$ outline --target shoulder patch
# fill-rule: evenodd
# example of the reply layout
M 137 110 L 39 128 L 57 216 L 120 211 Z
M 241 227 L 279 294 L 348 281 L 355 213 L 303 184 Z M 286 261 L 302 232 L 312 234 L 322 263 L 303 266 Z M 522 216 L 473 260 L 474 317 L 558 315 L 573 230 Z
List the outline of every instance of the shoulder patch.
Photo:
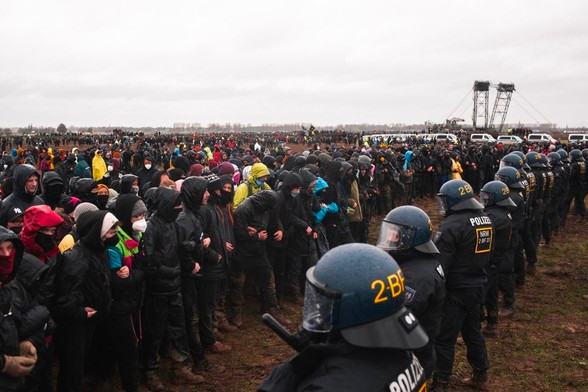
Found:
M 439 240 L 442 235 L 442 231 L 437 231 L 433 239 L 434 244 L 435 243 Z
M 439 264 L 436 268 L 436 270 L 442 278 L 445 278 L 443 268 L 441 264 Z
M 405 285 L 405 305 L 410 306 L 414 300 L 416 294 L 416 290 L 415 290 L 410 287 Z

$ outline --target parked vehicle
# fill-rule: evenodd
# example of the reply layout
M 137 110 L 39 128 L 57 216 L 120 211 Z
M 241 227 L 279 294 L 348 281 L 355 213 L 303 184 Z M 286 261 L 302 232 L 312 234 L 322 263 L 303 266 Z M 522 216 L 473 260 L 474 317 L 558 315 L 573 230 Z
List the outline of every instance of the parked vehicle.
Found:
M 487 133 L 472 133 L 470 137 L 470 141 L 476 143 L 485 143 L 496 142 L 496 139 L 491 135 Z
M 523 141 L 520 137 L 513 135 L 501 135 L 497 137 L 497 142 L 500 143 L 507 145 L 517 145 L 523 142 Z

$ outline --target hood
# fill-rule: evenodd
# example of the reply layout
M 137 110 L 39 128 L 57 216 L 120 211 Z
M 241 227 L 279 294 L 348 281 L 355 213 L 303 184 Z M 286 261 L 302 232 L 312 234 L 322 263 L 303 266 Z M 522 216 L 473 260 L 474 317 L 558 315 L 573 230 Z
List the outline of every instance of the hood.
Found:
M 252 167 L 248 177 L 248 181 L 252 182 L 250 183 L 255 183 L 255 180 L 259 179 L 260 177 L 269 176 L 270 172 L 266 165 L 265 165 L 261 163 L 255 163 Z
M 295 161 L 296 158 L 292 156 L 288 156 L 285 160 L 283 165 L 283 169 L 289 171 L 294 167 Z
M 86 195 L 91 193 L 92 189 L 96 188 L 97 185 L 95 181 L 89 178 L 81 178 L 77 180 L 76 184 L 76 188 L 77 192 L 81 195 Z
M 119 184 L 121 194 L 127 194 L 131 193 L 132 187 L 133 182 L 138 179 L 138 177 L 132 174 L 124 174 L 120 180 L 120 186 Z
M 300 170 L 306 163 L 306 158 L 303 156 L 297 156 L 295 159 L 293 168 L 292 169 L 296 171 Z
M 18 165 L 14 171 L 14 184 L 13 193 L 21 198 L 26 197 L 31 199 L 35 197 L 33 196 L 27 195 L 25 191 L 25 185 L 28 179 L 33 175 L 35 175 L 39 178 L 40 176 L 35 167 L 31 165 L 27 164 Z
M 56 172 L 52 171 L 47 171 L 43 176 L 42 182 L 43 188 L 54 185 L 64 185 L 62 178 Z
M 76 230 L 81 241 L 87 246 L 93 249 L 102 249 L 105 248 L 101 239 L 102 237 L 101 232 L 104 219 L 109 212 L 104 210 L 97 210 L 95 211 L 88 211 L 80 215 L 76 223 Z
M 122 228 L 127 235 L 131 236 L 133 232 L 132 228 L 131 217 L 132 211 L 134 206 L 140 198 L 133 194 L 124 194 L 117 197 L 116 201 L 114 215 L 120 220 Z
M 189 176 L 200 176 L 202 173 L 204 169 L 204 166 L 200 164 L 193 164 L 190 168 L 189 172 Z
M 181 196 L 180 192 L 164 187 L 160 187 L 155 190 L 154 195 L 154 207 L 156 211 L 155 215 L 168 222 L 172 221 L 171 217 L 174 217 L 173 211 L 175 207 L 181 204 Z
M 17 235 L 12 231 L 0 225 L 0 243 L 7 241 L 12 241 L 15 247 L 15 254 L 13 268 L 11 274 L 5 278 L 0 281 L 5 284 L 13 280 L 16 275 L 23 256 L 24 251 L 24 247 L 21 241 Z
M 410 163 L 412 159 L 413 152 L 409 150 L 410 151 L 406 151 L 404 155 L 405 159 L 406 162 Z
M 255 210 L 260 211 L 264 211 L 274 206 L 277 200 L 277 193 L 272 190 L 265 190 L 256 193 L 248 197 Z
M 27 251 L 34 255 L 42 261 L 46 260 L 59 252 L 57 247 L 46 253 L 41 246 L 36 243 L 37 232 L 43 227 L 51 227 L 60 225 L 64 220 L 47 205 L 37 205 L 29 208 L 25 211 L 24 218 L 24 224 L 20 236 L 23 244 Z
M 325 180 L 318 176 L 316 188 L 315 189 L 314 194 L 316 194 L 322 190 L 325 189 L 327 189 L 329 186 Z
M 288 173 L 285 177 L 285 178 L 282 184 L 282 188 L 281 189 L 287 194 L 291 193 L 292 188 L 298 187 L 299 188 L 301 187 L 303 182 L 301 177 L 299 174 L 295 173 Z
M 185 207 L 186 207 L 193 212 L 197 212 L 202 204 L 203 197 L 208 185 L 208 181 L 202 177 L 189 177 L 185 179 L 182 185 L 181 190 L 182 201 Z
M 343 166 L 341 162 L 336 161 L 332 161 L 327 164 L 326 171 L 326 179 L 328 183 L 334 183 L 338 182 L 341 178 L 341 174 L 343 170 Z
M 180 154 L 173 162 L 173 166 L 176 168 L 181 169 L 184 173 L 188 172 L 190 168 L 190 164 L 187 158 L 181 155 Z

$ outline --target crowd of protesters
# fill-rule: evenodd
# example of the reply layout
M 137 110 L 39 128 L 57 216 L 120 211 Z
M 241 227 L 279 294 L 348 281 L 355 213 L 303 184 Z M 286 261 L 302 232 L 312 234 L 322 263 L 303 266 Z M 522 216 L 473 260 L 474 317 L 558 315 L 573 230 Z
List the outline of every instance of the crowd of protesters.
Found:
M 458 144 L 425 143 L 415 139 L 401 145 L 372 144 L 370 139 L 351 132 L 324 133 L 303 131 L 289 134 L 245 134 L 223 133 L 183 135 L 124 135 L 65 137 L 46 136 L 2 138 L 0 233 L 0 305 L 3 316 L 0 331 L 0 390 L 78 391 L 86 384 L 111 377 L 116 363 L 124 391 L 138 391 L 140 373 L 151 390 L 166 390 L 159 373 L 162 352 L 173 364 L 174 383 L 199 384 L 211 372 L 221 372 L 223 367 L 207 359 L 207 353 L 227 353 L 233 349 L 222 342 L 222 333 L 238 333 L 243 324 L 244 290 L 251 277 L 260 295 L 261 308 L 285 325 L 291 324 L 281 310 L 285 302 L 302 305 L 305 271 L 330 249 L 351 242 L 368 242 L 371 218 L 418 199 L 435 196 L 442 185 L 452 179 L 465 179 L 477 194 L 514 152 L 551 157 L 545 162 L 558 169 L 557 181 L 542 183 L 544 205 L 525 212 L 542 221 L 539 211 L 550 211 L 542 227 L 531 227 L 533 239 L 521 246 L 533 268 L 540 237 L 549 244 L 552 232 L 564 226 L 572 200 L 576 200 L 576 216 L 583 218 L 586 177 L 584 158 L 588 158 L 588 150 L 576 145 L 523 144 L 518 146 L 468 144 L 463 138 Z M 55 362 L 60 366 L 56 384 L 51 373 Z M 304 145 L 295 153 L 289 145 Z M 552 153 L 562 157 L 557 163 Z

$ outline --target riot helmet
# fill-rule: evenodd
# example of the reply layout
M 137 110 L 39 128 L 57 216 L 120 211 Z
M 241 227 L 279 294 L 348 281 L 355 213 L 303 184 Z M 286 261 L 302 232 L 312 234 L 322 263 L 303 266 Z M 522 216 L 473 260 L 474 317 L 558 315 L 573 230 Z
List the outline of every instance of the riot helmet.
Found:
M 416 349 L 427 345 L 428 337 L 413 314 L 404 305 L 404 278 L 401 270 L 396 262 L 389 254 L 374 246 L 365 244 L 346 244 L 330 250 L 312 267 L 306 273 L 306 288 L 304 300 L 303 327 L 307 332 L 327 334 L 338 331 L 347 342 L 355 346 L 375 348 Z
M 519 171 L 513 167 L 505 167 L 499 170 L 498 170 L 495 176 L 495 181 L 500 181 L 504 183 L 511 188 L 516 189 L 526 189 L 522 181 L 524 180 L 521 175 Z
M 572 162 L 583 162 L 585 161 L 581 151 L 578 149 L 573 149 L 570 153 L 570 155 Z
M 514 207 L 517 205 L 510 198 L 510 190 L 508 186 L 504 182 L 500 181 L 489 181 L 480 191 L 480 200 L 482 204 L 486 207 L 490 206 L 495 205 L 506 207 Z
M 484 208 L 482 204 L 481 204 L 475 199 L 473 189 L 470 184 L 463 180 L 455 179 L 447 182 L 441 187 L 439 192 L 437 195 L 438 205 L 440 213 L 445 213 L 450 210 L 455 211 L 471 209 L 476 209 L 480 210 Z
M 542 168 L 547 167 L 542 163 L 541 154 L 538 153 L 534 151 L 529 151 L 526 156 L 527 160 L 528 163 L 531 168 Z
M 424 253 L 440 253 L 431 240 L 432 230 L 432 225 L 428 215 L 424 211 L 417 207 L 408 205 L 395 208 L 388 213 L 381 223 L 379 238 L 377 245 L 379 248 L 392 253 L 396 251 L 411 249 L 413 248 Z
M 547 155 L 547 157 L 549 164 L 553 167 L 557 165 L 557 166 L 561 166 L 562 164 L 562 159 L 561 155 L 557 152 L 552 152 Z

